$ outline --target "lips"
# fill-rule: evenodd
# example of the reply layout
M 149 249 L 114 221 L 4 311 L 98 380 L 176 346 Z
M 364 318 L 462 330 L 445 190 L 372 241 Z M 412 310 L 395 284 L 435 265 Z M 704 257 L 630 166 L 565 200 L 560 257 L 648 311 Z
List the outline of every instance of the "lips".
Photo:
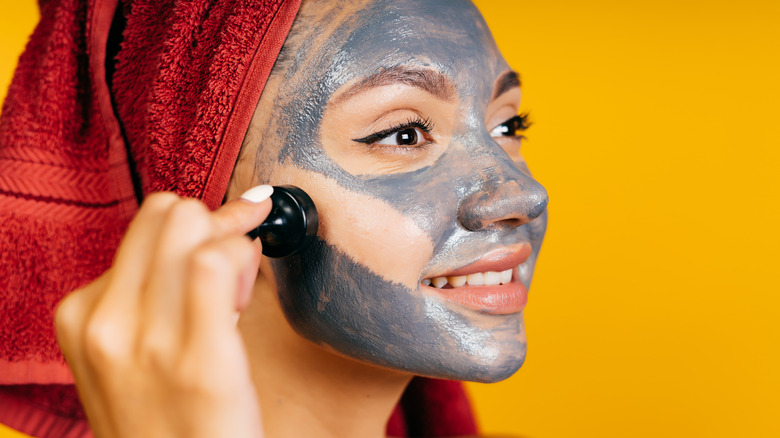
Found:
M 438 275 L 422 279 L 421 288 L 426 291 L 435 293 L 447 300 L 482 313 L 501 315 L 517 313 L 523 310 L 527 301 L 527 290 L 521 279 L 530 267 L 524 265 L 531 253 L 531 245 L 525 243 L 519 247 L 492 251 L 472 264 Z

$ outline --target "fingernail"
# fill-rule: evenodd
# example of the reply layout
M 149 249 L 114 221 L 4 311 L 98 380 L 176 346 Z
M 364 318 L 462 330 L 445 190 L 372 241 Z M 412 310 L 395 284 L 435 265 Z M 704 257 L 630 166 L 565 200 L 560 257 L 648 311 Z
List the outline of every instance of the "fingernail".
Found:
M 240 198 L 246 201 L 253 203 L 259 203 L 264 201 L 270 197 L 273 193 L 273 187 L 269 185 L 260 185 L 250 189 L 242 194 Z
M 234 316 L 234 325 L 237 326 L 240 318 L 240 313 L 238 312 L 236 312 Z

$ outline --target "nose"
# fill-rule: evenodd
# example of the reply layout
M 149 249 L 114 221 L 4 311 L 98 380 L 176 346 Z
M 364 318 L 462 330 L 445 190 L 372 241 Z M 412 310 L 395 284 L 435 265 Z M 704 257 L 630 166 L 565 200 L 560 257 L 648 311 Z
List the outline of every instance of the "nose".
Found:
M 458 219 L 461 225 L 468 230 L 475 231 L 503 226 L 508 227 L 517 227 L 527 223 L 538 217 L 545 211 L 548 201 L 548 196 L 544 187 L 530 176 L 513 167 L 504 172 L 492 170 L 493 177 L 485 178 L 477 184 L 475 190 L 462 199 L 458 209 Z

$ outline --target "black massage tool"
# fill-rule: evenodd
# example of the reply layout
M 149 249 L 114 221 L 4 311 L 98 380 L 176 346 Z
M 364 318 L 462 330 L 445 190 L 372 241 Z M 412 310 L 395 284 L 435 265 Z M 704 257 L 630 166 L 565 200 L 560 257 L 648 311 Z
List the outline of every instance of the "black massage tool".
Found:
M 286 257 L 301 252 L 316 238 L 318 226 L 318 216 L 313 200 L 301 189 L 294 186 L 275 186 L 271 198 L 273 207 L 269 215 L 263 223 L 246 235 L 252 239 L 259 237 L 262 243 L 262 253 L 268 257 L 279 258 Z

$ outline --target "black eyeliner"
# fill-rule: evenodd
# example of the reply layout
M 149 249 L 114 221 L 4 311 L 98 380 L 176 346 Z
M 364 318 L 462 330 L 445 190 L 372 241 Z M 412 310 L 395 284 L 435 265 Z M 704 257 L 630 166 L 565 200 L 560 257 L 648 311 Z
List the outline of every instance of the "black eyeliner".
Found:
M 368 144 L 372 144 L 389 136 L 392 134 L 405 129 L 413 128 L 417 128 L 423 131 L 427 134 L 433 129 L 433 125 L 429 119 L 417 118 L 419 119 L 411 119 L 406 122 L 372 134 L 363 138 L 353 139 L 353 141 Z

